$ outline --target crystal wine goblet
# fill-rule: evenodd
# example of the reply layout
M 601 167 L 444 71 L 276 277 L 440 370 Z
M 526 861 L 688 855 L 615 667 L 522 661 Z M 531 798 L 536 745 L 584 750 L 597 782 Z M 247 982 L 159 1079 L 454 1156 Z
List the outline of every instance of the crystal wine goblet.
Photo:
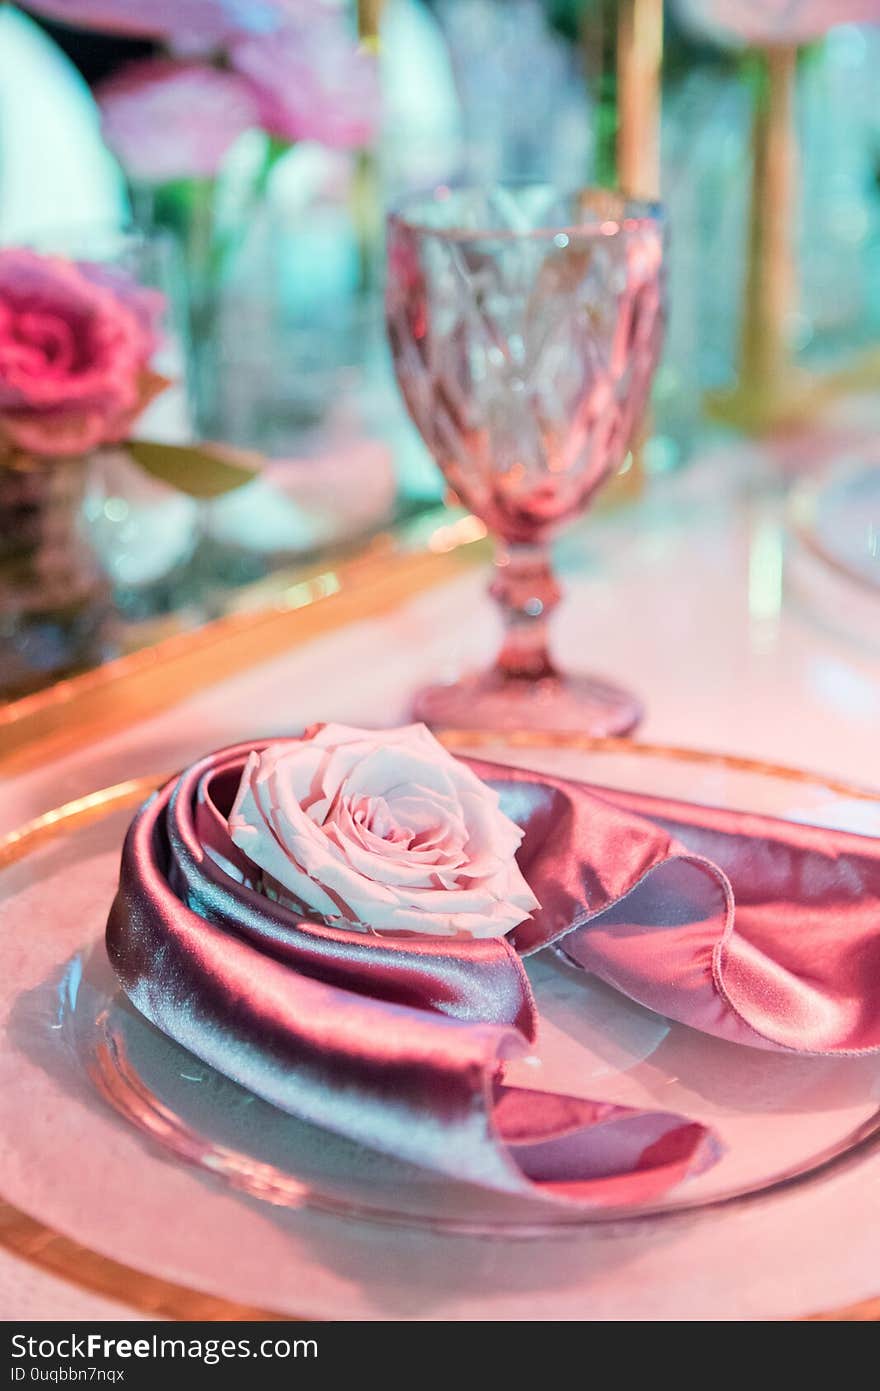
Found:
M 436 726 L 575 729 L 596 736 L 622 735 L 637 725 L 642 707 L 633 695 L 603 679 L 559 672 L 549 652 L 546 620 L 560 598 L 548 547 L 558 531 L 587 507 L 603 483 L 621 466 L 645 406 L 663 335 L 663 219 L 659 207 L 593 188 L 565 194 L 547 185 L 525 184 L 437 190 L 390 213 L 388 229 L 387 326 L 397 379 L 410 414 L 455 494 L 494 534 L 497 544 L 492 592 L 502 611 L 506 632 L 494 667 L 447 685 L 428 686 L 415 696 L 414 716 Z

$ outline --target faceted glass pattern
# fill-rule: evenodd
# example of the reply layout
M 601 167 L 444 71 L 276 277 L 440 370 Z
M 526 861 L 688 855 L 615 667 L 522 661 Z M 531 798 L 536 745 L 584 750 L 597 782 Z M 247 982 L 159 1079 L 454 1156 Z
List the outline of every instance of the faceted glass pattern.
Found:
M 563 194 L 544 184 L 439 191 L 389 216 L 387 300 L 388 332 L 398 380 L 410 414 L 456 495 L 500 540 L 503 571 L 492 588 L 508 619 L 508 636 L 495 679 L 527 678 L 558 679 L 547 651 L 544 623 L 557 594 L 543 547 L 561 526 L 578 515 L 623 461 L 645 406 L 663 334 L 663 223 L 657 206 L 631 202 L 602 189 Z M 601 733 L 618 732 L 634 723 L 631 707 L 626 719 L 600 719 Z M 530 724 L 556 716 L 537 714 L 532 699 Z
M 440 195 L 390 220 L 387 308 L 390 339 L 399 382 L 411 415 L 455 492 L 495 533 L 511 541 L 536 541 L 576 515 L 620 464 L 645 403 L 662 336 L 662 230 L 651 210 L 623 202 L 613 194 L 589 192 L 563 197 L 541 186 Z

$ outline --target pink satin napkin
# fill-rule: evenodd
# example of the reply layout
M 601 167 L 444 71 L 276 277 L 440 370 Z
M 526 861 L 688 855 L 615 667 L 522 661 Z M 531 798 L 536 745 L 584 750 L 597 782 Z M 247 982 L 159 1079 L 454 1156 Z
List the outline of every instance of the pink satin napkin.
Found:
M 504 1085 L 504 1060 L 527 1051 L 541 1027 L 522 958 L 548 947 L 661 1015 L 752 1047 L 852 1055 L 880 1048 L 880 840 L 606 789 L 490 763 L 464 760 L 500 797 L 501 809 L 525 832 L 516 858 L 541 907 L 507 937 L 476 939 L 377 936 L 306 921 L 254 887 L 260 876 L 230 839 L 227 821 L 251 744 L 211 754 L 164 787 L 136 815 L 125 842 L 119 888 L 106 929 L 109 956 L 133 1004 L 156 1026 L 218 1070 L 287 1112 L 365 1145 L 450 1177 L 535 1201 L 590 1207 L 647 1203 L 715 1161 L 719 1148 L 706 1128 L 682 1116 Z

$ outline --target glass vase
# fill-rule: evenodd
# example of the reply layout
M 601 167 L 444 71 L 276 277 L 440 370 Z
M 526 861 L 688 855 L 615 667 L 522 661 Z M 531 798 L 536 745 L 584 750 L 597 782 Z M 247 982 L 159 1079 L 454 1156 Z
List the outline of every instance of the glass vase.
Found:
M 89 458 L 55 459 L 18 456 L 0 463 L 0 696 L 15 697 L 81 667 L 95 664 L 102 655 L 110 606 L 109 587 L 90 543 L 84 514 Z

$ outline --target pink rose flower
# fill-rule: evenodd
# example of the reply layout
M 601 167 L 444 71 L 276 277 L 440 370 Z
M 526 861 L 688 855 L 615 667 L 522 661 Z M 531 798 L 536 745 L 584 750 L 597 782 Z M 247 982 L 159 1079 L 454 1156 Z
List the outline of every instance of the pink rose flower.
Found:
M 359 148 L 369 143 L 375 133 L 379 108 L 378 70 L 375 57 L 354 42 L 340 23 L 328 19 L 290 24 L 271 36 L 250 35 L 237 38 L 230 47 L 230 60 L 236 70 L 251 80 L 260 108 L 260 123 L 267 132 L 285 140 L 312 140 L 333 148 Z
M 231 839 L 262 872 L 262 891 L 306 917 L 319 918 L 334 927 L 384 933 L 412 933 L 456 937 L 492 937 L 507 934 L 539 905 L 514 859 L 523 833 L 499 808 L 498 796 L 419 724 L 380 733 L 329 723 L 294 743 L 275 744 L 249 756 L 228 822 Z
M 21 249 L 0 250 L 0 446 L 48 456 L 72 456 L 126 437 L 136 416 L 165 383 L 148 369 L 157 340 L 157 325 L 163 302 L 161 294 L 138 287 L 120 271 L 101 266 L 83 265 Z
M 68 25 L 115 33 L 169 40 L 178 47 L 198 45 L 204 52 L 217 46 L 234 34 L 245 32 L 268 33 L 281 24 L 291 3 L 301 4 L 304 0 L 29 0 L 28 8 Z
M 247 129 L 261 124 L 257 98 L 249 82 L 236 74 L 199 63 L 168 59 L 150 59 L 129 64 L 100 88 L 97 94 L 101 106 L 104 138 L 131 177 L 157 183 L 186 177 L 212 177 L 217 173 L 232 143 Z
M 368 143 L 376 131 L 379 103 L 376 57 L 357 45 L 337 7 L 319 0 L 271 0 L 248 9 L 247 0 L 201 1 L 201 5 L 182 4 L 178 27 L 171 30 L 171 10 L 162 3 L 150 23 L 169 25 L 164 36 L 189 55 L 131 63 L 97 90 L 106 141 L 131 176 L 156 183 L 178 178 L 216 176 L 231 145 L 246 128 L 257 126 L 284 141 L 311 139 L 338 149 L 358 148 Z M 195 21 L 201 8 L 207 13 L 201 30 Z M 113 10 L 112 0 L 100 6 L 96 8 Z M 205 61 L 193 60 L 194 54 L 205 54 Z
M 836 25 L 851 23 L 872 23 L 880 20 L 880 0 L 675 0 L 675 6 L 683 22 L 721 42 L 732 39 L 753 45 L 780 43 L 800 44 L 816 39 Z

